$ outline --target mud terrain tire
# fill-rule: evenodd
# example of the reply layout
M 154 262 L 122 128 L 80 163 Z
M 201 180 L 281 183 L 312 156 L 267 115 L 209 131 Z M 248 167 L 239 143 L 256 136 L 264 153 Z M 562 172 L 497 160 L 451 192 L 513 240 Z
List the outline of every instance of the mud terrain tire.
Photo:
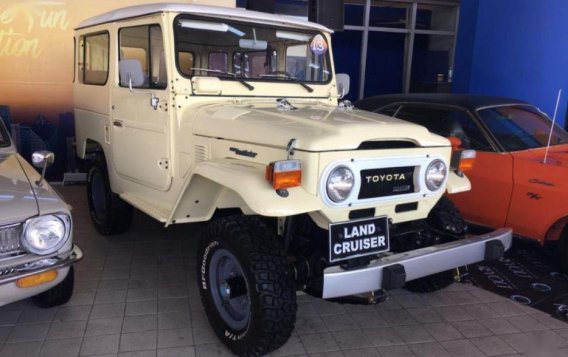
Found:
M 427 220 L 430 226 L 436 230 L 455 235 L 465 235 L 467 232 L 467 224 L 454 204 L 444 195 L 434 207 L 429 214 Z M 437 291 L 449 286 L 454 282 L 454 270 L 449 270 L 407 282 L 405 288 L 410 291 L 420 293 L 427 293 Z
M 97 231 L 101 234 L 106 236 L 124 233 L 129 229 L 132 219 L 133 207 L 122 199 L 111 190 L 106 163 L 104 156 L 98 155 L 93 162 L 88 175 L 87 192 L 89 208 L 91 219 Z
M 275 350 L 283 345 L 289 338 L 294 328 L 297 307 L 295 286 L 289 265 L 286 258 L 283 247 L 276 237 L 259 218 L 247 216 L 233 216 L 219 219 L 209 224 L 201 239 L 197 258 L 198 284 L 202 302 L 211 325 L 218 338 L 234 353 L 240 356 L 260 356 Z

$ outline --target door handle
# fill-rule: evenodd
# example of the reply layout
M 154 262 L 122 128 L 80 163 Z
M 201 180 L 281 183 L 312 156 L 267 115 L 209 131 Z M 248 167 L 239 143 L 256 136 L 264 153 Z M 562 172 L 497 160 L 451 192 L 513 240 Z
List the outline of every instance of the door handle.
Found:
M 123 126 L 123 122 L 119 120 L 114 120 L 113 123 L 113 125 L 117 127 L 121 127 Z

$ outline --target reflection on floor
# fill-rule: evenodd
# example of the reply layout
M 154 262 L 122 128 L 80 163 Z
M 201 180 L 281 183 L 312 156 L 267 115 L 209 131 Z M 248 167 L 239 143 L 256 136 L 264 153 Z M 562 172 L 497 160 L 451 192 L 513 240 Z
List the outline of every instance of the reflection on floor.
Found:
M 478 264 L 468 268 L 469 273 L 462 281 L 478 286 L 526 305 L 536 308 L 563 320 L 568 321 L 568 275 L 560 272 L 553 247 L 541 248 L 522 240 L 515 240 L 512 248 L 503 259 L 494 262 Z
M 196 276 L 194 250 L 202 224 L 178 225 L 165 229 L 158 223 L 139 212 L 135 213 L 133 225 L 129 232 L 121 236 L 104 237 L 97 234 L 90 223 L 83 185 L 60 188 L 66 199 L 73 206 L 75 240 L 85 251 L 85 259 L 77 267 L 75 295 L 65 306 L 44 310 L 36 308 L 28 300 L 0 307 L 0 357 L 69 356 L 229 356 L 229 352 L 218 340 L 210 328 L 196 289 Z M 568 356 L 568 324 L 536 310 L 468 284 L 454 284 L 443 291 L 422 295 L 400 290 L 389 292 L 389 301 L 375 306 L 341 305 L 315 299 L 305 295 L 298 296 L 299 307 L 296 328 L 290 341 L 271 355 L 276 356 L 467 356 L 536 355 L 533 351 L 539 351 L 539 356 Z

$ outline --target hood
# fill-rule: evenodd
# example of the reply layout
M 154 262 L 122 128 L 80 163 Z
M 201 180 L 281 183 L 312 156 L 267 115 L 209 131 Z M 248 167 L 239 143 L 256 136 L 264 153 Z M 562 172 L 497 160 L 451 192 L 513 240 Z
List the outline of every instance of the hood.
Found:
M 301 150 L 314 151 L 349 150 L 357 149 L 363 141 L 410 141 L 420 146 L 449 146 L 447 139 L 430 133 L 426 128 L 394 118 L 356 109 L 348 110 L 322 105 L 298 105 L 296 110 L 282 111 L 277 109 L 275 102 L 263 104 L 249 105 L 245 104 L 239 105 L 217 104 L 204 106 L 197 111 L 193 129 L 195 134 L 203 136 L 216 137 L 255 144 L 283 147 L 293 138 L 297 139 L 296 148 Z
M 38 214 L 38 206 L 28 178 L 18 160 L 15 153 L 0 153 L 0 226 L 17 223 Z
M 562 144 L 564 145 L 551 146 L 548 153 L 547 160 L 547 164 L 552 166 L 568 168 L 568 144 Z M 532 149 L 511 153 L 515 158 L 532 162 L 541 163 L 543 162 L 546 151 L 546 148 L 540 148 L 536 149 Z

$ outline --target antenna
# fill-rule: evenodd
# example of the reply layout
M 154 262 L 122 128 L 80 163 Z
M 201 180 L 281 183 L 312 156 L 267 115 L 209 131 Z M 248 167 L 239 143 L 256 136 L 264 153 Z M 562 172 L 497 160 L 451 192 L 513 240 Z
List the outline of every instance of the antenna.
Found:
M 555 125 L 556 118 L 562 91 L 562 89 L 559 89 L 555 108 L 554 114 L 550 131 L 548 139 L 548 141 L 544 158 L 543 163 L 546 164 L 552 136 Z

